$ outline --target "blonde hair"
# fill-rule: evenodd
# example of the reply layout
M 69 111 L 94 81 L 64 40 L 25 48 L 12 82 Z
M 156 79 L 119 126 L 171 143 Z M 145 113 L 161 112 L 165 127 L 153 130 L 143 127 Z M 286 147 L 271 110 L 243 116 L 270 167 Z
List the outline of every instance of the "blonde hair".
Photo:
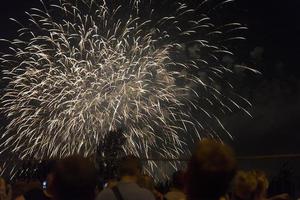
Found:
M 257 200 L 263 199 L 266 195 L 268 187 L 269 187 L 269 183 L 265 173 L 263 171 L 253 170 L 251 171 L 239 171 L 236 175 L 234 179 L 233 186 L 233 194 L 242 199 L 246 199 Z
M 257 170 L 253 170 L 252 172 L 256 178 L 257 184 L 256 190 L 255 193 L 256 198 L 259 199 L 265 197 L 269 186 L 269 182 L 266 175 L 263 171 Z
M 245 199 L 250 199 L 254 197 L 255 191 L 257 187 L 257 181 L 255 176 L 253 173 L 245 171 L 238 171 L 238 172 L 235 177 L 233 183 L 233 193 L 240 198 Z

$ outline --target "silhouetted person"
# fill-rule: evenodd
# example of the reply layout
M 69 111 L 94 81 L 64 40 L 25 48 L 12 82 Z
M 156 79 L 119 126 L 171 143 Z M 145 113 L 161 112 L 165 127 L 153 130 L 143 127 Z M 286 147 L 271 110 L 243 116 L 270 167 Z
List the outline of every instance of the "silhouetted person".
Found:
M 152 193 L 148 190 L 140 187 L 137 183 L 138 178 L 142 170 L 142 166 L 139 159 L 137 157 L 133 156 L 127 156 L 123 158 L 122 158 L 120 162 L 119 171 L 120 177 L 120 181 L 116 186 L 111 189 L 109 188 L 105 189 L 97 196 L 97 200 L 122 200 L 120 199 L 129 200 L 153 200 L 155 199 Z
M 169 200 L 185 200 L 186 198 L 186 196 L 184 192 L 184 172 L 182 171 L 177 171 L 173 173 L 172 180 L 172 186 L 170 190 L 165 196 L 166 199 Z
M 19 195 L 14 199 L 17 200 L 48 200 L 52 199 L 52 187 L 53 175 L 56 164 L 56 160 L 46 160 L 48 161 L 44 161 L 40 170 L 39 173 L 41 173 L 41 178 L 37 183 L 38 185 L 32 188 L 28 191 L 22 194 L 23 195 Z M 45 184 L 47 184 L 42 186 L 41 183 Z
M 71 156 L 66 158 L 59 161 L 54 172 L 53 181 L 53 200 L 95 200 L 96 181 L 97 183 L 96 175 L 96 171 L 94 166 L 92 162 L 86 158 L 78 156 Z
M 231 200 L 254 200 L 257 186 L 258 185 L 255 174 L 250 171 L 238 171 L 238 172 L 235 177 L 232 185 L 232 196 Z
M 284 193 L 285 194 L 281 194 L 273 196 L 269 198 L 267 196 L 267 192 L 269 184 L 269 182 L 266 175 L 263 171 L 255 170 L 251 170 L 253 171 L 239 171 L 235 177 L 234 179 L 232 191 L 232 200 L 285 200 L 289 199 L 289 195 Z
M 254 200 L 285 200 L 289 199 L 289 195 L 286 193 L 276 195 L 269 197 L 267 197 L 267 193 L 269 185 L 269 181 L 264 171 L 258 170 L 253 170 L 252 172 L 256 178 L 257 182 L 257 186 L 255 190 L 255 193 Z
M 186 184 L 187 200 L 218 200 L 226 194 L 228 188 L 231 181 L 235 174 L 237 165 L 235 157 L 233 151 L 228 146 L 221 143 L 213 140 L 208 140 L 206 139 L 199 142 L 190 160 L 188 165 L 188 169 L 186 175 Z

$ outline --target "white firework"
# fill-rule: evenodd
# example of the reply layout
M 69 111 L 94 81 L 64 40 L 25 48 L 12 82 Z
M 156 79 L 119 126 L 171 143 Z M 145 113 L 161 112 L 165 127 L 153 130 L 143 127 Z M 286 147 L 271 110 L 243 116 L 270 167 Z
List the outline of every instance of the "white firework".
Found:
M 124 152 L 146 158 L 158 156 L 173 158 L 180 157 L 186 150 L 186 142 L 191 139 L 202 137 L 202 130 L 208 130 L 210 134 L 218 137 L 216 124 L 227 133 L 214 109 L 218 108 L 223 111 L 231 111 L 236 107 L 244 110 L 231 95 L 225 95 L 218 85 L 226 84 L 232 87 L 226 78 L 227 74 L 234 74 L 233 70 L 223 65 L 219 55 L 232 54 L 224 45 L 225 41 L 240 39 L 240 37 L 224 37 L 223 30 L 230 32 L 245 29 L 239 23 L 231 23 L 221 27 L 214 26 L 208 14 L 201 10 L 208 2 L 196 3 L 200 7 L 191 9 L 189 4 L 169 1 L 159 3 L 148 0 L 142 1 L 137 0 L 124 2 L 99 0 L 61 0 L 42 9 L 33 9 L 29 15 L 30 27 L 23 27 L 19 30 L 20 36 L 9 43 L 14 53 L 1 56 L 4 75 L 9 81 L 2 99 L 2 111 L 9 121 L 2 139 L 2 151 L 11 151 L 19 155 L 20 159 L 62 157 L 76 153 L 87 155 L 94 154 L 98 144 L 113 130 L 122 129 L 126 142 L 123 146 Z M 158 4 L 169 7 L 169 11 L 159 8 Z M 192 51 L 189 55 L 185 55 L 187 50 Z

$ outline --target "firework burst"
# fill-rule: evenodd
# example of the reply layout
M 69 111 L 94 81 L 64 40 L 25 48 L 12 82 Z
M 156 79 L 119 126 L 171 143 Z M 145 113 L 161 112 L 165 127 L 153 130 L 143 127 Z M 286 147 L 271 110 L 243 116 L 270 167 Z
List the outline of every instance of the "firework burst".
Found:
M 232 23 L 221 26 L 214 26 L 209 16 L 210 10 L 206 9 L 208 2 L 204 1 L 196 6 L 188 3 L 175 3 L 170 0 L 158 3 L 154 1 L 125 1 L 121 4 L 117 1 L 93 0 L 61 0 L 49 6 L 43 4 L 43 9 L 34 9 L 28 14 L 31 26 L 20 28 L 18 38 L 9 42 L 13 53 L 1 56 L 3 71 L 8 83 L 2 98 L 2 111 L 9 121 L 2 139 L 2 151 L 10 151 L 16 153 L 21 159 L 32 158 L 38 159 L 42 158 L 61 157 L 76 153 L 90 155 L 94 153 L 100 141 L 115 130 L 122 129 L 126 141 L 123 147 L 125 153 L 147 158 L 157 156 L 176 158 L 184 153 L 187 140 L 201 137 L 204 129 L 214 136 L 221 137 L 217 132 L 217 126 L 227 133 L 218 116 L 216 108 L 224 113 L 235 108 L 243 109 L 237 102 L 235 93 L 225 93 L 223 88 L 233 88 L 225 77 L 235 72 L 221 63 L 220 58 L 226 54 L 233 54 L 225 47 L 228 41 L 243 39 L 230 33 L 244 29 L 239 23 Z M 231 1 L 221 1 L 215 8 Z

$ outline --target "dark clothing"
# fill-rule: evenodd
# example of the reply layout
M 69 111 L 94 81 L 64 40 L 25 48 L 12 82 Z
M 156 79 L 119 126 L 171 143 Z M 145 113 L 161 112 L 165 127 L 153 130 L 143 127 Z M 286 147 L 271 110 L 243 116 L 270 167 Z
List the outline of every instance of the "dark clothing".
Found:
M 44 193 L 42 189 L 41 189 L 35 188 L 37 189 L 33 189 L 27 192 L 23 195 L 25 199 L 26 200 L 51 200 L 51 198 L 47 197 Z

